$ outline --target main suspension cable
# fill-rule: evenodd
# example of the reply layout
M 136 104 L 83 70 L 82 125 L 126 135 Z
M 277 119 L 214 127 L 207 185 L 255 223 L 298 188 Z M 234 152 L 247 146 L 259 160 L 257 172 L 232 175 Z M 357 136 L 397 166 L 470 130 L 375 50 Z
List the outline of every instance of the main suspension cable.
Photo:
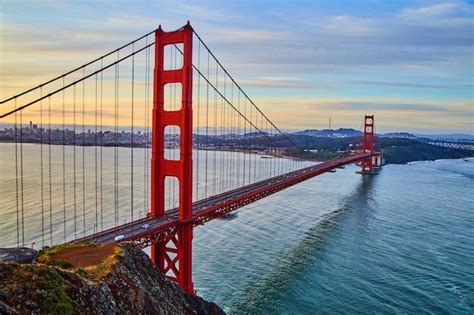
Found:
M 245 92 L 240 86 L 228 72 L 226 69 L 220 62 L 201 38 L 193 29 L 193 32 L 209 53 L 212 56 L 222 69 L 229 77 L 232 81 L 237 87 L 251 103 L 263 117 L 270 122 L 271 125 L 283 136 L 298 149 L 302 149 L 295 143 L 285 134 L 266 116 Z
M 83 68 L 93 64 L 98 61 L 103 59 L 129 46 L 154 33 L 158 29 L 156 29 L 126 44 L 87 63 L 75 68 L 52 79 L 32 88 L 15 95 L 4 100 L 0 102 L 2 104 L 14 99 L 15 99 L 28 93 L 43 87 L 61 78 L 63 78 Z
M 77 84 L 82 82 L 87 79 L 94 76 L 99 73 L 114 66 L 140 52 L 154 45 L 154 42 L 143 47 L 138 50 L 115 61 L 106 66 L 104 66 L 100 69 L 82 77 L 70 83 L 63 87 L 57 89 L 52 92 L 32 101 L 31 101 L 26 104 L 9 111 L 1 115 L 0 114 L 0 118 L 6 117 L 14 113 L 30 106 L 40 101 L 56 94 L 64 90 Z

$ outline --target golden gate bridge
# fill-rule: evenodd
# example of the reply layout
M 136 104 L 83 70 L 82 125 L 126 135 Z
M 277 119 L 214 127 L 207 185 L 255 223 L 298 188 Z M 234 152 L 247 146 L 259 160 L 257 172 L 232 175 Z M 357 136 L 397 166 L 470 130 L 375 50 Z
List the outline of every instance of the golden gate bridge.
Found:
M 151 246 L 151 259 L 165 274 L 188 292 L 194 292 L 192 278 L 192 250 L 193 228 L 214 219 L 224 217 L 239 208 L 306 180 L 351 163 L 360 163 L 362 174 L 372 174 L 374 166 L 380 165 L 380 153 L 374 149 L 374 116 L 365 116 L 361 146 L 323 163 L 303 160 L 304 151 L 289 135 L 281 131 L 244 91 L 189 23 L 177 31 L 165 32 L 159 28 L 94 60 L 32 88 L 1 101 L 0 119 L 12 125 L 10 145 L 4 147 L 3 155 L 12 161 L 12 167 L 5 170 L 5 178 L 14 194 L 2 193 L 2 213 L 6 213 L 1 237 L 15 234 L 17 247 L 34 242 L 44 247 L 67 242 L 91 241 L 101 243 L 131 240 L 143 248 Z M 39 127 L 25 127 L 26 122 L 39 119 Z M 36 143 L 33 150 L 26 142 Z

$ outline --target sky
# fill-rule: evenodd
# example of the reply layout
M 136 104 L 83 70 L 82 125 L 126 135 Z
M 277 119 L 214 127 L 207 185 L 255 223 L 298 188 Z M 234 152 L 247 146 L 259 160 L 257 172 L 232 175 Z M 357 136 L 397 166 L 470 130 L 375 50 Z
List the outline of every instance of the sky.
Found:
M 403 131 L 422 133 L 474 133 L 473 73 L 474 69 L 474 1 L 383 1 L 379 0 L 245 1 L 134 1 L 14 1 L 0 0 L 0 98 L 3 99 L 95 58 L 154 29 L 161 24 L 164 30 L 177 29 L 189 20 L 195 29 L 256 104 L 281 128 L 291 130 L 327 128 L 330 116 L 333 128 L 346 127 L 358 128 L 364 114 L 375 114 L 377 130 L 382 132 Z

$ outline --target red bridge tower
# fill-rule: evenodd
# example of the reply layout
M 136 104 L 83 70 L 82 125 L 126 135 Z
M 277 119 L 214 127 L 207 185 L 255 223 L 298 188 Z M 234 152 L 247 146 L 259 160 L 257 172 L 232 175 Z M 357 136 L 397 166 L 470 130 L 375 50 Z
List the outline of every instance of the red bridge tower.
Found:
M 362 148 L 363 153 L 367 153 L 374 154 L 374 115 L 366 115 L 364 120 L 363 143 L 363 150 Z M 362 168 L 361 173 L 364 174 L 372 174 L 374 165 L 373 160 L 373 156 L 369 157 L 369 158 L 362 160 L 362 165 L 361 163 Z
M 193 293 L 192 270 L 192 241 L 193 235 L 192 212 L 192 79 L 192 46 L 193 30 L 189 23 L 178 31 L 164 32 L 160 27 L 155 33 L 155 59 L 152 140 L 151 185 L 151 216 L 163 216 L 165 212 L 165 177 L 175 177 L 179 183 L 179 220 L 177 231 L 165 241 L 153 244 L 151 248 L 151 259 L 171 280 L 176 282 L 189 293 Z M 180 131 L 180 160 L 169 160 L 165 158 L 165 130 L 166 126 L 177 126 Z M 165 110 L 164 97 L 165 84 L 181 83 L 182 98 L 181 109 L 171 111 Z M 181 69 L 164 70 L 164 56 L 165 46 L 182 44 L 183 50 L 183 65 Z

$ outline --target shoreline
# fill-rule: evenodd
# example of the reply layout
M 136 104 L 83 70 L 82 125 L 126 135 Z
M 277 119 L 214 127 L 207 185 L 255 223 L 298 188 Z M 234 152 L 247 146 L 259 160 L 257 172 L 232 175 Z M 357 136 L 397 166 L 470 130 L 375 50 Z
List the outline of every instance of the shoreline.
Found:
M 197 148 L 193 147 L 193 150 L 208 151 L 234 152 L 244 154 L 252 154 L 262 156 L 267 156 L 269 159 L 278 158 L 307 161 L 316 162 L 325 162 L 331 159 L 305 159 L 297 157 L 280 155 L 281 156 L 274 155 L 270 153 L 260 152 L 256 150 L 229 149 L 215 148 Z M 71 144 L 53 143 L 51 144 L 43 142 L 44 143 L 36 142 L 22 142 L 4 141 L 0 140 L 0 144 L 21 144 L 42 145 L 65 146 L 88 147 L 122 148 L 132 149 L 151 149 L 151 146 L 137 145 L 132 147 L 131 145 L 122 145 L 114 146 L 116 145 L 84 144 L 77 144 L 75 145 Z M 383 165 L 408 165 L 414 162 L 432 162 L 446 160 L 455 160 L 474 159 L 474 151 L 473 154 L 469 156 L 456 158 L 436 159 L 429 159 L 415 160 L 409 161 L 402 163 L 387 163 Z M 167 149 L 179 149 L 177 146 L 172 148 L 164 148 Z

